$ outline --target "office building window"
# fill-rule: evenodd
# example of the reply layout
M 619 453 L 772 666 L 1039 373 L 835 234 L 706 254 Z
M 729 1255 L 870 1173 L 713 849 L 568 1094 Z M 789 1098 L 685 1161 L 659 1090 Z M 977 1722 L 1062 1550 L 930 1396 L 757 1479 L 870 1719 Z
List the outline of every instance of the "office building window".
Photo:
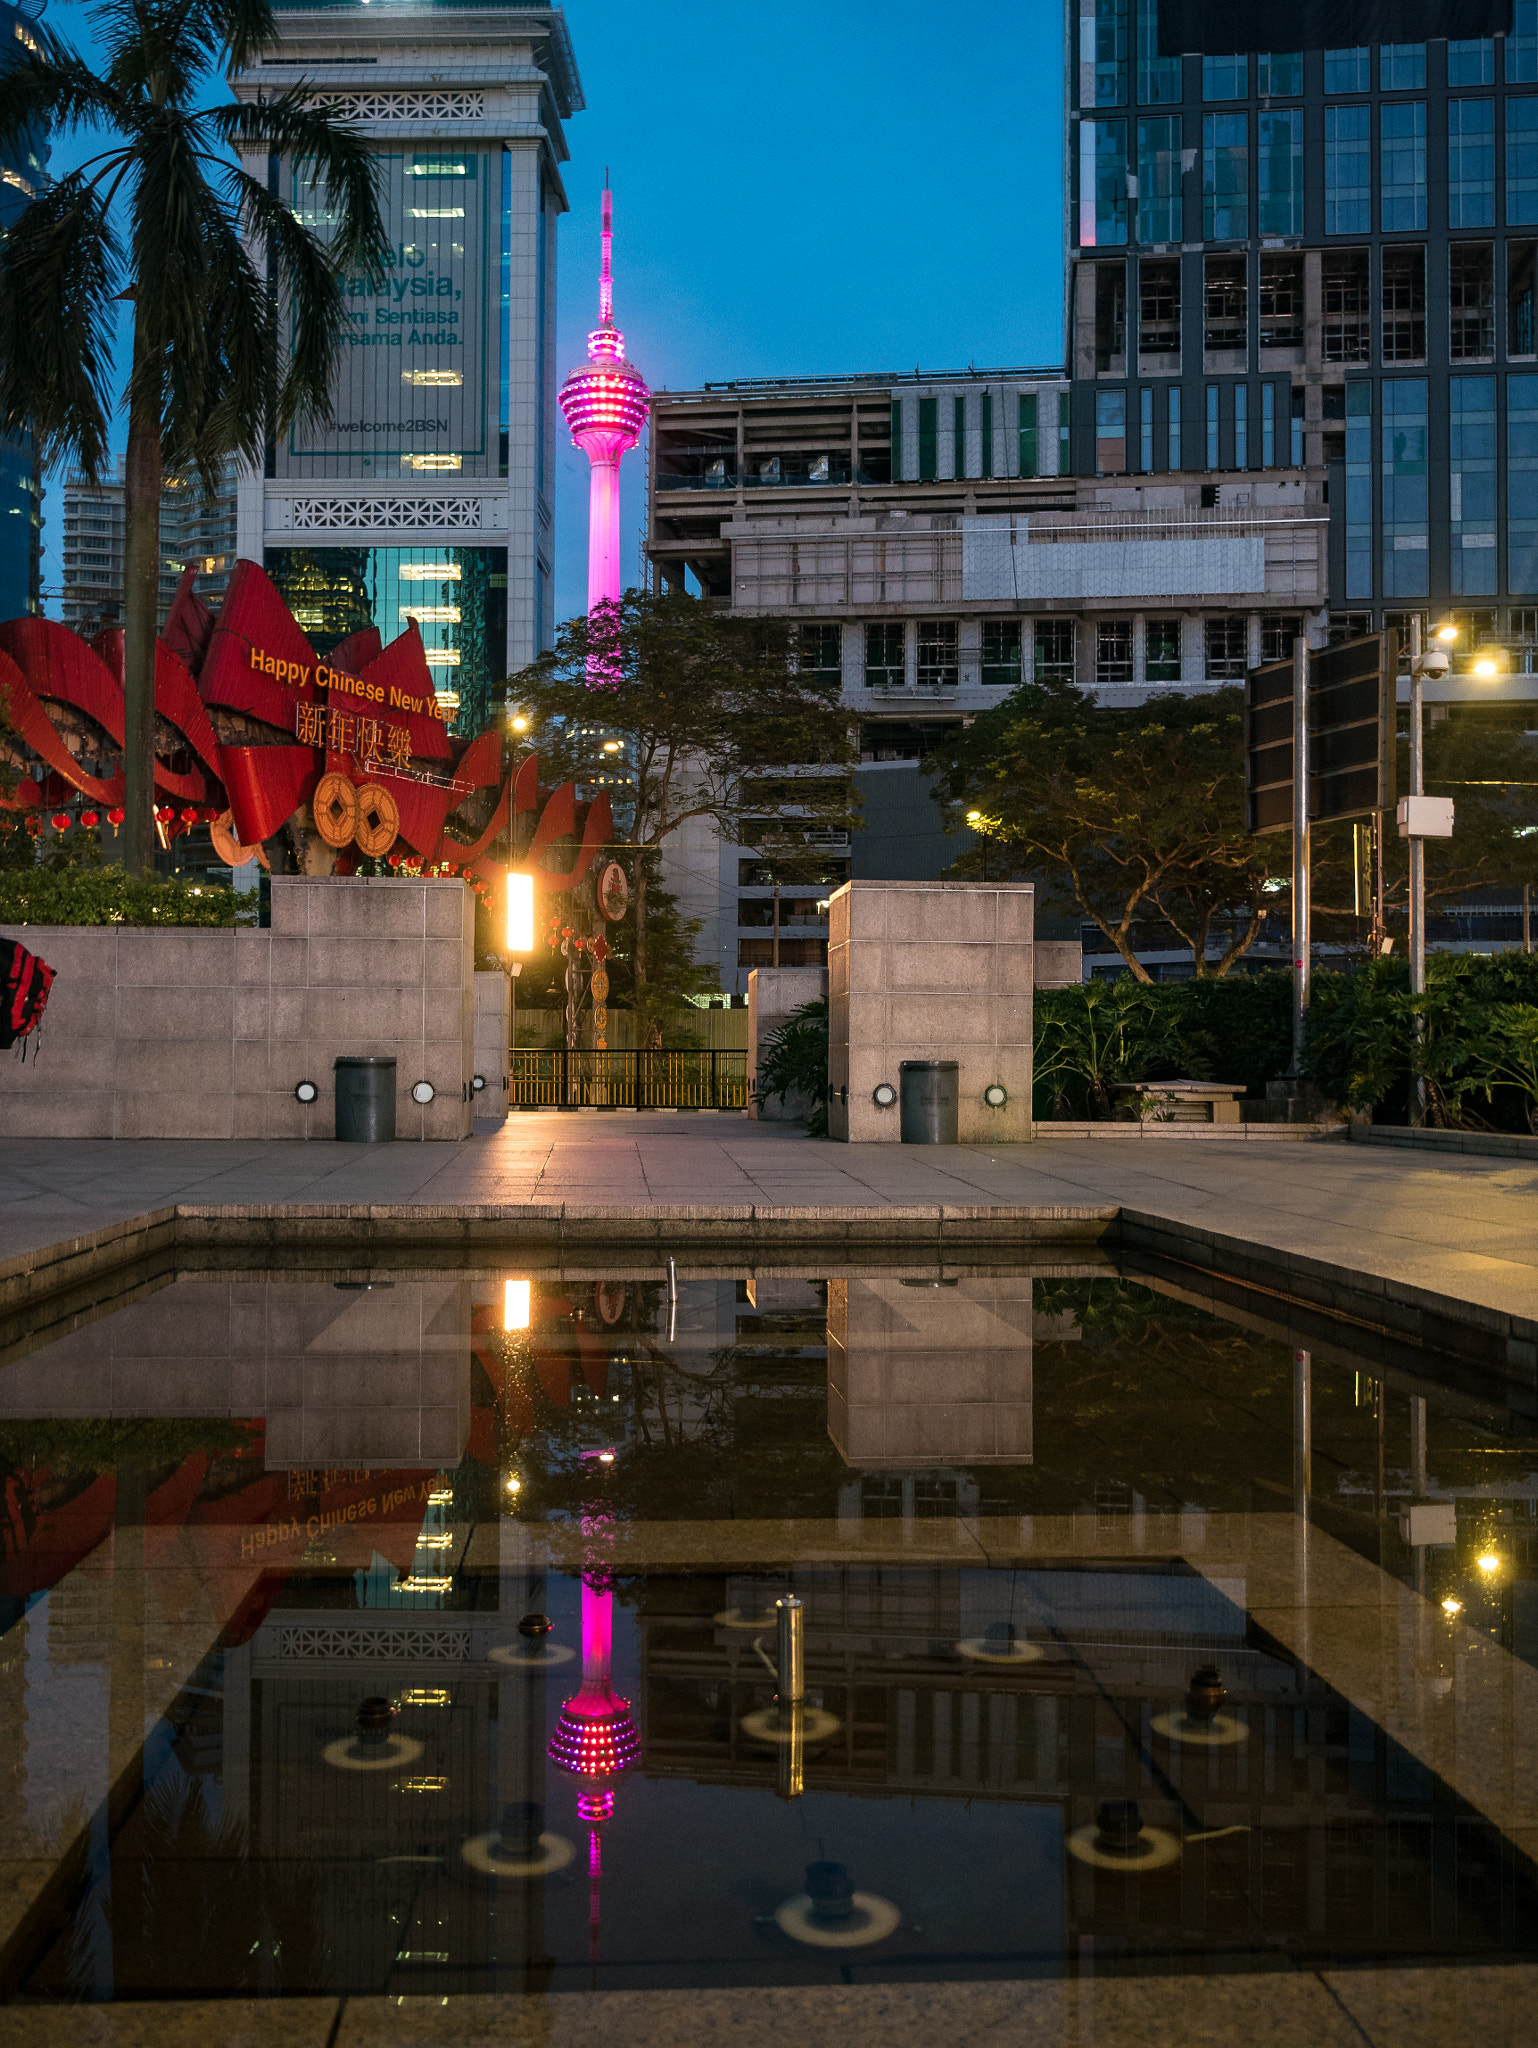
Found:
M 842 669 L 842 628 L 836 623 L 803 623 L 793 628 L 793 650 L 797 672 L 836 676 Z
M 1234 468 L 1243 470 L 1248 467 L 1248 387 L 1241 384 L 1233 387 Z
M 990 479 L 993 475 L 993 401 L 991 392 L 984 392 L 980 398 L 980 476 Z
M 1022 638 L 1020 621 L 1009 619 L 985 619 L 982 624 L 981 681 L 985 687 L 1017 688 L 1022 679 Z
M 1538 82 L 1538 0 L 1513 0 L 1510 31 L 1505 40 L 1504 74 L 1507 84 Z
M 1182 121 L 1180 115 L 1140 118 L 1137 122 L 1137 240 L 1143 243 L 1179 243 L 1183 233 L 1181 173 Z
M 1152 387 L 1144 386 L 1140 394 L 1140 467 L 1145 473 L 1154 470 L 1154 394 Z
M 1509 646 L 1512 659 L 1510 668 L 1513 673 L 1531 674 L 1538 670 L 1538 609 L 1526 608 L 1513 608 L 1510 612 Z
M 1038 474 L 1038 399 L 1036 394 L 1021 394 L 1018 404 L 1019 475 L 1032 478 Z
M 1180 104 L 1182 94 L 1181 58 L 1159 56 L 1157 0 L 1136 0 L 1137 76 L 1137 97 L 1140 105 Z
M 1385 44 L 1380 46 L 1380 89 L 1384 91 L 1414 90 L 1425 87 L 1426 78 L 1424 42 L 1401 44 Z
M 1128 19 L 1127 0 L 1095 0 L 1095 106 L 1112 107 L 1125 105 L 1127 97 Z
M 938 472 L 937 402 L 933 397 L 918 399 L 918 453 L 919 457 L 918 476 L 921 481 L 936 480 Z
M 1371 46 L 1325 50 L 1324 83 L 1327 94 L 1365 92 L 1371 90 Z
M 867 623 L 865 627 L 865 682 L 867 687 L 875 689 L 904 688 L 906 678 L 903 622 L 898 619 Z
M 1097 474 L 1121 474 L 1126 468 L 1126 394 L 1124 390 L 1100 391 L 1095 394 L 1096 422 L 1095 464 Z
M 893 482 L 901 481 L 903 477 L 903 410 L 901 400 L 893 399 L 890 406 L 890 477 Z
M 1512 595 L 1538 595 L 1538 374 L 1524 373 L 1507 377 L 1507 537 L 1508 555 L 1507 588 Z
M 1070 416 L 1066 394 L 1059 393 L 1057 413 L 1058 423 L 1058 474 L 1064 476 L 1072 473 Z
M 1104 262 L 1095 266 L 1095 345 L 1097 373 L 1125 374 L 1126 366 L 1126 266 L 1124 262 Z
M 953 409 L 953 477 L 958 480 L 965 479 L 968 473 L 966 443 L 967 433 L 965 397 L 959 395 L 954 398 Z
M 1345 422 L 1344 445 L 1346 485 L 1345 527 L 1346 599 L 1370 602 L 1373 596 L 1372 540 L 1372 385 L 1366 381 L 1348 383 L 1345 389 Z
M 1497 591 L 1496 500 L 1496 389 L 1494 376 L 1452 378 L 1449 383 L 1449 507 L 1451 542 L 1451 587 L 1454 595 L 1493 596 Z
M 1266 663 L 1291 659 L 1299 632 L 1299 620 L 1294 617 L 1275 615 L 1263 615 L 1261 622 L 1261 660 Z
M 1325 108 L 1325 231 L 1330 234 L 1363 234 L 1371 230 L 1370 106 L 1362 105 Z
M 917 626 L 917 683 L 920 688 L 955 687 L 959 679 L 958 646 L 958 627 L 955 621 L 919 620 Z
M 1084 120 L 1080 123 L 1081 213 L 1080 240 L 1083 246 L 1112 247 L 1125 245 L 1128 239 L 1127 146 L 1127 122 L 1123 120 Z
M 1034 673 L 1037 681 L 1045 684 L 1072 685 L 1075 680 L 1074 620 L 1065 618 L 1045 618 L 1036 620 L 1034 630 Z
M 1275 386 L 1267 382 L 1261 386 L 1261 466 L 1268 469 L 1275 466 Z
M 1303 231 L 1303 112 L 1299 109 L 1279 112 L 1261 112 L 1258 116 L 1258 232 L 1263 236 L 1299 236 Z
M 1369 362 L 1371 317 L 1368 250 L 1326 250 L 1321 265 L 1322 307 L 1321 340 L 1323 360 L 1328 363 Z
M 1302 79 L 1302 52 L 1262 53 L 1257 57 L 1257 92 L 1260 97 L 1287 98 L 1301 96 L 1303 88 Z
M 1133 680 L 1133 642 L 1132 623 L 1130 619 L 1100 620 L 1097 625 L 1096 680 L 1098 685 L 1128 684 Z
M 1145 646 L 1145 678 L 1150 683 L 1178 683 L 1181 679 L 1181 622 L 1177 617 L 1147 620 Z
M 1494 84 L 1494 40 L 1488 39 L 1450 40 L 1448 46 L 1448 83 L 1450 87 L 1480 86 Z
M 1174 472 L 1183 467 L 1181 443 L 1181 392 L 1179 386 L 1171 386 L 1167 393 L 1167 467 Z
M 1505 109 L 1506 131 L 1506 220 L 1508 225 L 1538 223 L 1538 97 L 1525 96 L 1507 100 Z
M 1384 232 L 1424 229 L 1427 219 L 1426 180 L 1426 110 L 1424 102 L 1385 103 L 1380 109 L 1380 227 Z
M 1179 367 L 1180 339 L 1179 260 L 1143 259 L 1139 265 L 1139 321 L 1138 348 L 1140 360 L 1155 359 L 1148 367 L 1174 369 Z
M 1229 56 L 1205 56 L 1202 61 L 1202 96 L 1204 101 L 1220 101 L 1248 98 L 1248 57 L 1242 53 Z
M 1207 681 L 1243 680 L 1246 670 L 1247 621 L 1244 617 L 1231 615 L 1206 619 L 1205 624 L 1205 670 Z
M 1538 245 L 1531 241 L 1508 240 L 1506 247 L 1507 275 L 1507 352 L 1513 356 L 1529 356 L 1535 354 L 1535 330 L 1534 307 L 1535 261 L 1538 256 Z
M 1493 245 L 1489 243 L 1456 243 L 1449 246 L 1449 332 L 1450 358 L 1455 361 L 1485 358 L 1494 355 L 1494 308 Z
M 1382 362 L 1424 361 L 1426 353 L 1425 330 L 1425 253 L 1423 249 L 1387 246 L 1382 251 L 1382 278 L 1380 349 Z
M 1303 319 L 1303 260 L 1301 255 L 1262 255 L 1259 260 L 1258 311 L 1260 348 L 1302 348 L 1304 336 Z
M 1494 101 L 1486 100 L 1453 100 L 1448 103 L 1448 155 L 1449 227 L 1455 229 L 1495 225 Z
M 1291 389 L 1291 438 L 1290 459 L 1293 467 L 1303 466 L 1305 451 L 1304 437 L 1306 388 L 1294 385 Z
M 1427 440 L 1427 385 L 1424 379 L 1383 381 L 1382 457 L 1383 587 L 1385 599 L 1425 597 L 1429 592 Z
M 1247 288 L 1246 259 L 1242 256 L 1209 256 L 1204 259 L 1204 322 L 1203 345 L 1207 352 L 1245 352 L 1247 348 Z
M 1219 386 L 1208 385 L 1205 392 L 1206 412 L 1206 466 L 1210 471 L 1219 468 L 1220 441 L 1219 436 Z
M 1248 236 L 1249 204 L 1248 118 L 1244 113 L 1203 116 L 1203 236 L 1209 240 L 1242 240 Z

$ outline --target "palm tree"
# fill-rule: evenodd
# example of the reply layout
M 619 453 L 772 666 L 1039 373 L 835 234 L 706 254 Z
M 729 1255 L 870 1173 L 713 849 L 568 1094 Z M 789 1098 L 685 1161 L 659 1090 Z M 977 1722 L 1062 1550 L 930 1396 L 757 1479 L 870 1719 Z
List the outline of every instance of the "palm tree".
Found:
M 130 301 L 133 321 L 125 476 L 125 866 L 138 873 L 153 866 L 154 668 L 160 562 L 159 512 L 165 472 L 194 468 L 210 487 L 228 456 L 259 465 L 273 435 L 330 417 L 330 384 L 345 327 L 343 277 L 351 269 L 379 272 L 389 251 L 377 201 L 376 162 L 358 132 L 332 120 L 304 86 L 245 104 L 200 104 L 210 81 L 277 39 L 269 0 L 107 0 L 91 16 L 106 53 L 95 68 L 45 27 L 0 75 L 0 138 L 108 130 L 104 150 L 37 196 L 0 241 L 0 430 L 33 432 L 45 461 L 74 460 L 93 477 L 106 454 L 115 302 Z M 324 196 L 325 240 L 311 232 L 267 185 L 240 168 L 235 151 L 292 156 Z

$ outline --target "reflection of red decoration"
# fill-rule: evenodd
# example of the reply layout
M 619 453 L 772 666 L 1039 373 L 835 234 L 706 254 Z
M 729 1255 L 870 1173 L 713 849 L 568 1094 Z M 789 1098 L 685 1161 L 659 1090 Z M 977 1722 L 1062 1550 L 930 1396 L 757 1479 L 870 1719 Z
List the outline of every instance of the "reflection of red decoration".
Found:
M 126 815 L 123 807 L 114 807 L 107 812 L 108 823 L 115 828 L 122 825 Z
M 54 829 L 62 832 L 70 826 L 71 822 L 69 814 L 61 811 L 53 814 L 51 821 Z
M 98 825 L 100 815 L 94 808 L 81 811 L 79 823 L 86 828 L 94 828 Z

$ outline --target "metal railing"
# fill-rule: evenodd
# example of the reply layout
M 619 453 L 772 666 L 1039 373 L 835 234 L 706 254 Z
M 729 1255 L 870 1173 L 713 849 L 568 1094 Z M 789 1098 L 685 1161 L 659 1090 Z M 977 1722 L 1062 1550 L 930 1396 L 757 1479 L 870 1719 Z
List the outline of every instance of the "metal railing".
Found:
M 512 1107 L 739 1110 L 749 1105 L 745 1050 L 562 1050 L 515 1049 L 511 1054 L 510 1101 Z

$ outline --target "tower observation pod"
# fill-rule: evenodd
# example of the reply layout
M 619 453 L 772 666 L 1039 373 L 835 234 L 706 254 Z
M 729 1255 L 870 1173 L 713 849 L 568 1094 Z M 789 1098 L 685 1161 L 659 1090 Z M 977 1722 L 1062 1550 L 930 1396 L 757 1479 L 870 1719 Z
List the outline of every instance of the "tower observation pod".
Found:
M 649 414 L 651 394 L 642 376 L 624 357 L 624 338 L 614 325 L 612 270 L 612 202 L 607 180 L 602 194 L 600 304 L 600 326 L 587 337 L 588 361 L 572 371 L 559 392 L 558 401 L 576 446 L 585 452 L 590 462 L 590 509 L 588 610 L 621 596 L 619 464 L 623 455 L 636 446 Z

